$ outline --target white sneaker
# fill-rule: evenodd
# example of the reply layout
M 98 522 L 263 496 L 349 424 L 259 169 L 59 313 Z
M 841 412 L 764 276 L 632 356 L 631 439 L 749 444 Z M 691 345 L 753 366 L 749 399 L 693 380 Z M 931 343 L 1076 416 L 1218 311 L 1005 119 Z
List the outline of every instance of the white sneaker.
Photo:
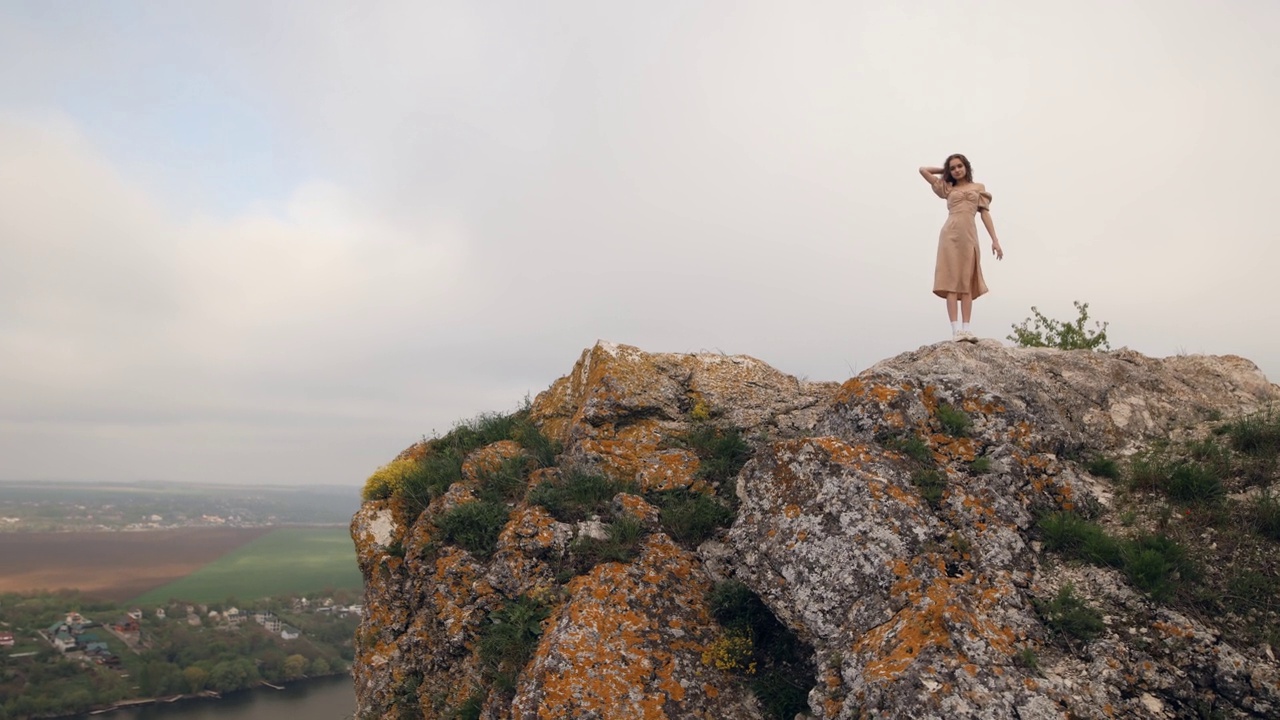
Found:
M 979 339 L 969 331 L 965 330 L 960 330 L 955 333 L 954 338 L 955 342 L 962 342 L 977 343 Z

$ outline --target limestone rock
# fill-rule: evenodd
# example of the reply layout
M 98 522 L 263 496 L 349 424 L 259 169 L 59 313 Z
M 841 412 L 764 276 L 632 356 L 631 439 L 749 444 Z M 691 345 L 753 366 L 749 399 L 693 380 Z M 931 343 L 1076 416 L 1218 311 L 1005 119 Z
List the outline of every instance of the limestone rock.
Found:
M 1206 707 L 1230 718 L 1276 717 L 1280 710 L 1280 669 L 1269 646 L 1245 647 L 1225 642 L 1210 620 L 1176 611 L 1135 590 L 1115 569 L 1073 564 L 1042 553 L 1034 527 L 1038 511 L 1113 506 L 1115 487 L 1085 473 L 1076 460 L 1097 452 L 1119 457 L 1158 439 L 1202 436 L 1210 420 L 1243 416 L 1280 402 L 1280 390 L 1243 358 L 1194 356 L 1153 359 L 1128 350 L 1103 353 L 1012 348 L 986 343 L 931 345 L 884 361 L 842 384 L 799 381 L 751 358 L 706 354 L 655 354 L 599 342 L 531 405 L 531 420 L 564 446 L 557 467 L 537 470 L 528 485 L 557 482 L 568 468 L 600 471 L 637 489 L 614 495 L 608 512 L 641 520 L 645 535 L 634 560 L 602 563 L 570 579 L 564 565 L 576 542 L 609 536 L 605 517 L 561 523 L 526 496 L 512 500 L 495 550 L 484 558 L 443 542 L 434 520 L 453 507 L 476 500 L 479 477 L 523 450 L 508 440 L 479 449 L 466 459 L 463 477 L 415 518 L 394 500 L 366 503 L 351 522 L 369 609 L 358 632 L 355 669 L 359 719 L 413 715 L 443 719 L 478 698 L 481 718 L 764 718 L 745 675 L 722 671 L 708 660 L 708 648 L 725 636 L 707 600 L 714 582 L 741 581 L 800 639 L 816 671 L 807 716 L 826 720 L 874 717 L 1027 719 L 1192 717 Z M 737 428 L 751 438 L 753 457 L 730 485 L 739 503 L 733 525 L 693 551 L 673 542 L 649 493 L 683 488 L 708 493 L 697 455 L 676 440 L 699 422 Z M 479 648 L 484 629 L 518 598 L 538 598 L 546 609 L 533 655 L 504 690 L 493 690 Z M 1103 614 L 1105 628 L 1093 642 L 1068 650 L 1053 644 L 1036 608 L 1067 584 Z M 429 447 L 418 443 L 400 456 L 420 459 Z M 969 426 L 955 427 L 957 410 Z

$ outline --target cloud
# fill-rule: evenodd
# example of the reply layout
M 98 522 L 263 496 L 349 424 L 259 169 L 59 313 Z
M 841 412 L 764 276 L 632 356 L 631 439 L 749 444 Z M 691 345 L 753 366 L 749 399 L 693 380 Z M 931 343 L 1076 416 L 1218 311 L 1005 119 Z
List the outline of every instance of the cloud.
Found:
M 996 197 L 992 212 L 1008 257 L 983 263 L 993 293 L 976 304 L 978 333 L 1000 339 L 1036 305 L 1050 316 L 1070 319 L 1076 298 L 1110 324 L 1113 341 L 1156 356 L 1184 351 L 1243 354 L 1280 377 L 1280 356 L 1267 333 L 1280 319 L 1267 294 L 1279 258 L 1266 163 L 1280 153 L 1279 53 L 1261 30 L 1280 20 L 1280 5 L 1262 0 L 1222 8 L 1197 2 L 986 3 L 983 13 L 956 3 L 654 3 L 632 7 L 591 3 L 316 3 L 142 4 L 81 14 L 0 11 L 0 45 L 21 47 L 22 63 L 0 69 L 0 92 L 10 109 L 0 120 L 0 292 L 5 410 L 15 471 L 94 474 L 92 459 L 65 461 L 26 450 L 94 441 L 124 469 L 178 462 L 186 446 L 210 469 L 173 468 L 174 476 L 356 480 L 410 440 L 480 411 L 507 408 L 567 371 L 580 350 L 601 338 L 657 350 L 746 353 L 811 379 L 835 379 L 948 334 L 942 304 L 928 292 L 943 209 L 914 171 L 963 150 Z
M 394 378 L 369 381 L 366 370 L 420 333 L 449 332 L 448 299 L 466 295 L 457 286 L 467 266 L 465 228 L 442 221 L 411 234 L 373 218 L 349 192 L 326 182 L 301 186 L 278 212 L 263 210 L 231 218 L 171 216 L 151 197 L 117 173 L 65 117 L 37 122 L 9 115 L 0 119 L 0 232 L 8 260 L 0 270 L 0 306 L 5 307 L 5 332 L 0 335 L 5 422 L 133 427 L 135 432 L 160 432 L 167 424 L 216 422 L 249 426 L 349 424 L 379 415 L 400 416 Z

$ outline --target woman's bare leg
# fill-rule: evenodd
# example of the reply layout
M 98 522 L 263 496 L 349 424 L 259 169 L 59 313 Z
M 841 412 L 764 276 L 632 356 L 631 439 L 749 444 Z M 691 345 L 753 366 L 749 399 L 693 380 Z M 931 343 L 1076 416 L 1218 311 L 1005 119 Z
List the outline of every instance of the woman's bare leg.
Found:
M 962 321 L 967 324 L 970 322 L 972 311 L 973 298 L 971 294 L 964 294 L 959 296 Z M 951 312 L 954 321 L 954 305 L 952 305 Z M 949 303 L 952 302 L 949 296 Z
M 949 319 L 952 323 L 956 322 L 958 318 L 957 297 L 957 293 L 951 293 L 946 296 L 946 303 Z

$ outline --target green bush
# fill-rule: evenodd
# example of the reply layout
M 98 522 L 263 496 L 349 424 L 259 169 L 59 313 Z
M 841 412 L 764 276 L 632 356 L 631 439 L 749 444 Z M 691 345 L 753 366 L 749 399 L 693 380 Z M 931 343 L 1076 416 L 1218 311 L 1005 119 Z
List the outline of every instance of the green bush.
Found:
M 1046 317 L 1033 305 L 1031 309 L 1033 316 L 1024 320 L 1020 325 L 1012 325 L 1013 333 L 1007 338 L 1022 347 L 1050 347 L 1065 350 L 1083 349 L 1095 350 L 1100 347 L 1105 350 L 1110 349 L 1106 331 L 1108 323 L 1094 323 L 1096 330 L 1090 331 L 1085 329 L 1085 325 L 1089 318 L 1088 303 L 1073 302 L 1078 314 L 1077 320 L 1070 322 L 1059 321 Z
M 1260 534 L 1273 540 L 1280 541 L 1280 500 L 1267 491 L 1258 495 L 1253 502 L 1250 511 L 1250 516 L 1254 530 Z
M 940 507 L 946 484 L 945 476 L 938 469 L 928 468 L 916 470 L 911 477 L 911 481 L 918 489 L 922 498 L 934 508 Z
M 618 482 L 600 474 L 575 469 L 569 471 L 560 479 L 537 486 L 529 495 L 529 503 L 543 506 L 558 520 L 565 522 L 577 522 L 592 516 L 605 514 L 612 499 L 618 492 L 631 492 L 635 490 L 634 485 Z
M 707 494 L 682 489 L 649 494 L 650 501 L 660 508 L 660 521 L 663 528 L 673 539 L 690 546 L 696 546 L 711 537 L 718 528 L 730 526 L 735 518 L 735 512 L 717 499 Z
M 1227 587 L 1227 600 L 1230 606 L 1236 608 L 1237 612 L 1251 609 L 1263 612 L 1272 612 L 1280 607 L 1280 581 L 1269 575 L 1247 569 L 1241 571 L 1231 578 Z
M 483 413 L 472 419 L 460 422 L 448 433 L 432 442 L 440 447 L 451 447 L 460 451 L 464 456 L 471 451 L 498 441 L 513 439 L 513 435 L 527 413 L 519 412 L 510 414 L 494 413 Z
M 529 418 L 528 406 L 513 414 L 487 413 L 459 423 L 446 435 L 426 441 L 422 456 L 419 460 L 400 459 L 383 466 L 366 481 L 363 496 L 366 501 L 396 497 L 404 499 L 411 510 L 421 511 L 435 498 L 445 493 L 452 484 L 462 479 L 462 466 L 468 454 L 489 444 L 503 440 L 515 440 L 526 450 L 535 467 L 551 466 L 560 450 L 558 445 L 544 436 Z M 517 483 L 509 483 L 518 463 L 513 460 L 503 466 L 506 476 L 491 473 L 489 489 L 508 499 L 515 494 L 515 485 L 527 479 L 527 469 L 522 468 Z M 531 461 L 522 458 L 519 463 L 527 466 Z
M 444 542 L 456 545 L 479 557 L 488 557 L 496 548 L 498 538 L 508 516 L 508 510 L 505 505 L 481 500 L 461 504 L 436 518 L 436 523 L 442 533 Z
M 1034 600 L 1035 606 L 1053 637 L 1060 639 L 1071 639 L 1086 643 L 1090 642 L 1105 630 L 1105 626 L 1099 613 L 1074 594 L 1074 587 L 1070 584 L 1065 584 L 1051 601 Z
M 629 563 L 637 556 L 644 533 L 643 523 L 632 515 L 623 514 L 606 527 L 607 536 L 604 540 L 591 537 L 580 537 L 570 547 L 570 551 L 573 556 L 575 573 L 581 573 L 602 562 L 612 562 Z
M 512 430 L 511 438 L 520 444 L 533 458 L 538 467 L 553 467 L 556 463 L 556 459 L 562 450 L 559 443 L 552 440 L 544 435 L 528 418 L 526 414 L 520 417 Z
M 496 468 L 481 471 L 477 473 L 479 497 L 484 500 L 495 503 L 499 503 L 518 499 L 523 493 L 526 486 L 529 474 L 533 468 L 532 458 L 518 455 L 503 459 Z
M 1086 470 L 1095 476 L 1104 477 L 1114 480 L 1118 480 L 1122 474 L 1119 465 L 1114 459 L 1102 456 L 1095 456 L 1090 459 L 1086 465 Z
M 1186 503 L 1218 504 L 1225 498 L 1225 489 L 1218 476 L 1205 467 L 1197 463 L 1181 462 L 1174 466 L 1169 474 L 1167 488 L 1170 498 Z
M 969 469 L 972 474 L 985 474 L 991 471 L 992 465 L 990 458 L 985 456 L 979 456 L 969 463 Z
M 972 427 L 972 422 L 969 416 L 961 409 L 949 404 L 943 403 L 937 407 L 936 416 L 944 432 L 949 435 L 956 437 L 963 437 L 968 435 Z
M 1262 413 L 1257 413 L 1237 420 L 1223 426 L 1235 450 L 1247 455 L 1274 458 L 1280 454 L 1280 415 L 1269 410 Z
M 798 715 L 806 714 L 809 709 L 808 694 L 813 685 L 809 678 L 802 677 L 798 679 L 792 674 L 774 667 L 760 674 L 749 683 L 749 687 L 760 702 L 766 717 L 778 720 L 792 720 Z
M 695 454 L 700 460 L 698 477 L 714 483 L 721 483 L 734 478 L 750 458 L 751 453 L 748 445 L 737 428 L 719 428 L 707 422 L 695 422 L 693 428 L 686 434 L 675 441 Z
M 1175 592 L 1179 581 L 1191 579 L 1195 576 L 1194 567 L 1185 548 L 1169 537 L 1162 535 L 1143 535 L 1125 544 L 1123 551 L 1123 570 L 1134 584 L 1157 600 L 1166 600 Z
M 816 683 L 815 674 L 807 659 L 808 655 L 797 637 L 781 623 L 755 593 L 740 581 L 730 580 L 715 584 L 707 599 L 713 617 L 733 635 L 743 635 L 751 639 L 753 663 L 737 665 L 748 667 L 753 664 L 760 669 L 759 675 L 748 683 L 769 717 L 781 720 L 790 720 L 800 713 L 808 712 L 807 694 Z
M 1135 454 L 1130 458 L 1128 471 L 1130 488 L 1146 490 L 1156 490 L 1164 488 L 1172 470 L 1172 462 L 1162 451 L 1155 449 L 1150 449 Z
M 465 701 L 449 716 L 449 720 L 479 720 L 483 709 L 483 705 L 487 695 L 483 693 L 476 693 L 471 696 Z
M 550 615 L 547 606 L 534 598 L 522 596 L 490 614 L 487 623 L 481 630 L 479 646 L 480 659 L 486 675 L 492 678 L 496 687 L 504 692 L 514 689 L 516 678 L 535 650 L 543 633 L 543 621 Z
M 1060 511 L 1043 516 L 1038 523 L 1046 550 L 1059 551 L 1071 557 L 1095 564 L 1117 567 L 1122 564 L 1122 543 L 1111 536 L 1099 525 L 1069 511 Z
M 882 446 L 890 450 L 900 453 L 917 462 L 927 463 L 933 460 L 932 452 L 926 442 L 916 434 L 901 433 L 888 435 L 879 440 Z

